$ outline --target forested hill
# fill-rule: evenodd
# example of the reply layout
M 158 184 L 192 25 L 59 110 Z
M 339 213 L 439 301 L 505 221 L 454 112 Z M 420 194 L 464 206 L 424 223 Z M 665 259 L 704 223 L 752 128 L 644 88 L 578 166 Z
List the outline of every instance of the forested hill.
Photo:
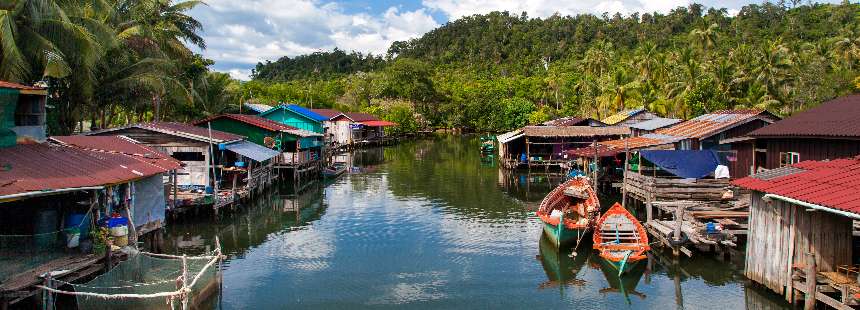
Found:
M 347 53 L 338 49 L 331 52 L 318 52 L 310 54 L 297 56 L 293 58 L 283 57 L 274 62 L 258 63 L 252 73 L 254 79 L 273 80 L 278 80 L 282 81 L 309 77 L 326 78 L 362 71 L 371 71 L 381 68 L 384 63 L 383 57 L 355 52 Z
M 478 130 L 504 130 L 558 116 L 576 115 L 600 118 L 625 108 L 644 106 L 664 116 L 687 118 L 711 111 L 730 108 L 761 108 L 785 116 L 855 90 L 860 66 L 860 3 L 792 5 L 783 2 L 746 5 L 733 17 L 724 9 L 706 8 L 697 4 L 678 8 L 666 14 L 552 16 L 545 19 L 500 12 L 470 16 L 455 20 L 408 42 L 394 42 L 384 59 L 340 52 L 314 54 L 257 66 L 255 80 L 245 85 L 256 96 L 266 99 L 385 113 L 397 110 L 399 121 L 420 120 L 415 126 L 462 127 Z M 348 59 L 340 63 L 330 59 Z

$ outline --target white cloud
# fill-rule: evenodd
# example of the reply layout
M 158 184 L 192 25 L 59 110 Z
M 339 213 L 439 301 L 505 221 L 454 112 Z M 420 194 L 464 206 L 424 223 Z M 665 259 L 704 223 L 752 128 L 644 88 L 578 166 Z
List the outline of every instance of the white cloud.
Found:
M 354 50 L 365 53 L 384 54 L 392 42 L 417 37 L 440 25 L 423 9 L 405 11 L 392 7 L 379 14 L 358 13 L 352 14 L 344 12 L 338 4 L 304 0 L 279 1 L 275 0 L 211 0 L 193 10 L 191 14 L 204 24 L 204 37 L 208 46 L 202 53 L 206 57 L 216 61 L 215 69 L 230 73 L 233 77 L 247 79 L 253 66 L 258 62 L 273 61 L 284 56 L 293 56 L 337 48 L 348 51 Z

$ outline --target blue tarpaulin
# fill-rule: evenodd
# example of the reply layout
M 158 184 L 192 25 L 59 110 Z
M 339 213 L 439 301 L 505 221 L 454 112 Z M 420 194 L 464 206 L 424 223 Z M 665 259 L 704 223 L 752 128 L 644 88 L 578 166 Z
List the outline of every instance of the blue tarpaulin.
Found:
M 639 152 L 643 158 L 653 163 L 657 166 L 671 173 L 684 178 L 703 178 L 713 173 L 716 168 L 720 163 L 717 153 L 712 150 L 643 150 Z

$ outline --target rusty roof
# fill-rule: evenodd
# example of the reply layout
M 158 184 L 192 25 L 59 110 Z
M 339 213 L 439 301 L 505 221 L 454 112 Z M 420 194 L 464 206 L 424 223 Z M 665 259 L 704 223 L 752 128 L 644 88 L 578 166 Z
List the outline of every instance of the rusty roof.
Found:
M 24 90 L 46 90 L 43 87 L 31 86 L 5 81 L 0 80 L 0 88 L 6 88 Z
M 115 153 L 123 154 L 135 157 L 160 167 L 171 170 L 179 168 L 182 163 L 166 154 L 160 152 L 156 150 L 140 144 L 130 138 L 123 136 L 53 136 L 48 139 L 64 145 L 65 145 L 93 151 Z
M 834 99 L 802 112 L 797 113 L 785 119 L 751 132 L 748 136 L 755 137 L 844 137 L 856 139 L 860 138 L 860 93 Z
M 130 128 L 138 128 L 158 132 L 163 134 L 181 137 L 204 142 L 210 142 L 208 129 L 184 123 L 174 122 L 150 122 L 148 123 L 141 123 L 129 125 L 121 127 L 111 128 L 85 133 L 85 135 L 92 135 L 112 132 Z M 217 143 L 225 143 L 238 141 L 245 138 L 242 136 L 212 129 L 211 134 L 212 142 Z
M 680 140 L 679 138 L 675 137 L 656 134 L 647 134 L 641 136 L 598 142 L 597 147 L 597 153 L 599 157 L 613 156 L 618 153 L 624 152 L 625 149 L 634 150 L 649 148 L 671 144 Z M 594 156 L 596 149 L 592 146 L 589 146 L 568 151 L 569 155 L 581 157 L 587 157 Z
M 630 134 L 630 129 L 626 127 L 602 127 L 580 126 L 527 126 L 522 129 L 526 136 L 535 137 L 583 137 L 606 136 L 617 136 Z
M 723 110 L 705 114 L 673 126 L 657 130 L 656 133 L 678 137 L 704 139 L 729 129 L 756 119 L 761 119 L 770 122 L 776 121 L 776 117 L 764 110 L 748 109 L 750 110 Z
M 210 117 L 193 123 L 195 125 L 200 125 L 219 118 L 227 118 L 253 126 L 267 130 L 277 132 L 287 132 L 297 130 L 297 128 L 255 115 L 233 114 L 223 114 Z
M 345 112 L 344 114 L 350 119 L 355 122 L 371 121 L 375 121 L 380 120 L 379 118 L 373 115 L 367 113 L 355 112 Z
M 330 120 L 342 114 L 343 113 L 339 111 L 334 109 L 310 109 L 311 111 L 327 118 Z
M 125 154 L 91 151 L 78 148 L 41 143 L 43 144 L 23 144 L 5 148 L 0 148 L 0 195 L 6 195 L 96 186 L 100 186 L 123 183 L 169 171 L 169 170 Z
M 591 118 L 571 117 L 564 117 L 544 122 L 542 125 L 551 126 L 588 126 L 591 121 L 601 124 L 606 125 L 601 122 Z
M 733 181 L 732 184 L 741 187 L 766 193 L 774 194 L 799 200 L 806 202 L 831 208 L 850 212 L 860 215 L 860 187 L 860 156 L 850 158 L 846 158 L 827 161 L 804 161 L 791 166 L 794 170 L 783 170 L 780 176 L 775 177 L 771 174 L 757 174 Z

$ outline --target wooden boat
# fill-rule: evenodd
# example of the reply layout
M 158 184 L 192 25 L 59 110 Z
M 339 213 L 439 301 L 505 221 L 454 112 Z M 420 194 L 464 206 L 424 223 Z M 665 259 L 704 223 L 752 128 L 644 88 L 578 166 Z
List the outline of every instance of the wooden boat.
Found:
M 615 203 L 612 207 L 603 214 L 595 223 L 595 231 L 593 235 L 593 247 L 599 251 L 599 256 L 605 260 L 616 269 L 619 275 L 626 272 L 639 261 L 646 258 L 645 252 L 650 250 L 647 234 L 642 224 L 631 214 L 619 204 Z
M 582 287 L 586 285 L 586 281 L 579 278 L 579 274 L 584 268 L 592 250 L 590 247 L 581 246 L 576 249 L 577 255 L 570 256 L 565 253 L 560 253 L 550 241 L 546 235 L 540 237 L 539 246 L 539 253 L 538 257 L 547 276 L 547 281 L 539 284 L 538 288 L 542 289 L 558 287 L 563 292 L 564 288 L 572 286 Z M 590 242 L 584 238 L 583 242 Z
M 323 169 L 322 173 L 324 178 L 331 179 L 336 178 L 346 172 L 347 168 L 346 163 L 336 162 L 331 165 Z
M 483 136 L 480 138 L 481 142 L 481 146 L 480 147 L 481 153 L 493 153 L 495 150 L 495 141 L 496 137 L 491 135 L 487 135 L 489 136 Z
M 544 232 L 553 244 L 558 247 L 581 240 L 592 225 L 599 212 L 599 201 L 597 196 L 586 177 L 574 177 L 555 188 L 543 199 L 536 214 L 544 224 Z

